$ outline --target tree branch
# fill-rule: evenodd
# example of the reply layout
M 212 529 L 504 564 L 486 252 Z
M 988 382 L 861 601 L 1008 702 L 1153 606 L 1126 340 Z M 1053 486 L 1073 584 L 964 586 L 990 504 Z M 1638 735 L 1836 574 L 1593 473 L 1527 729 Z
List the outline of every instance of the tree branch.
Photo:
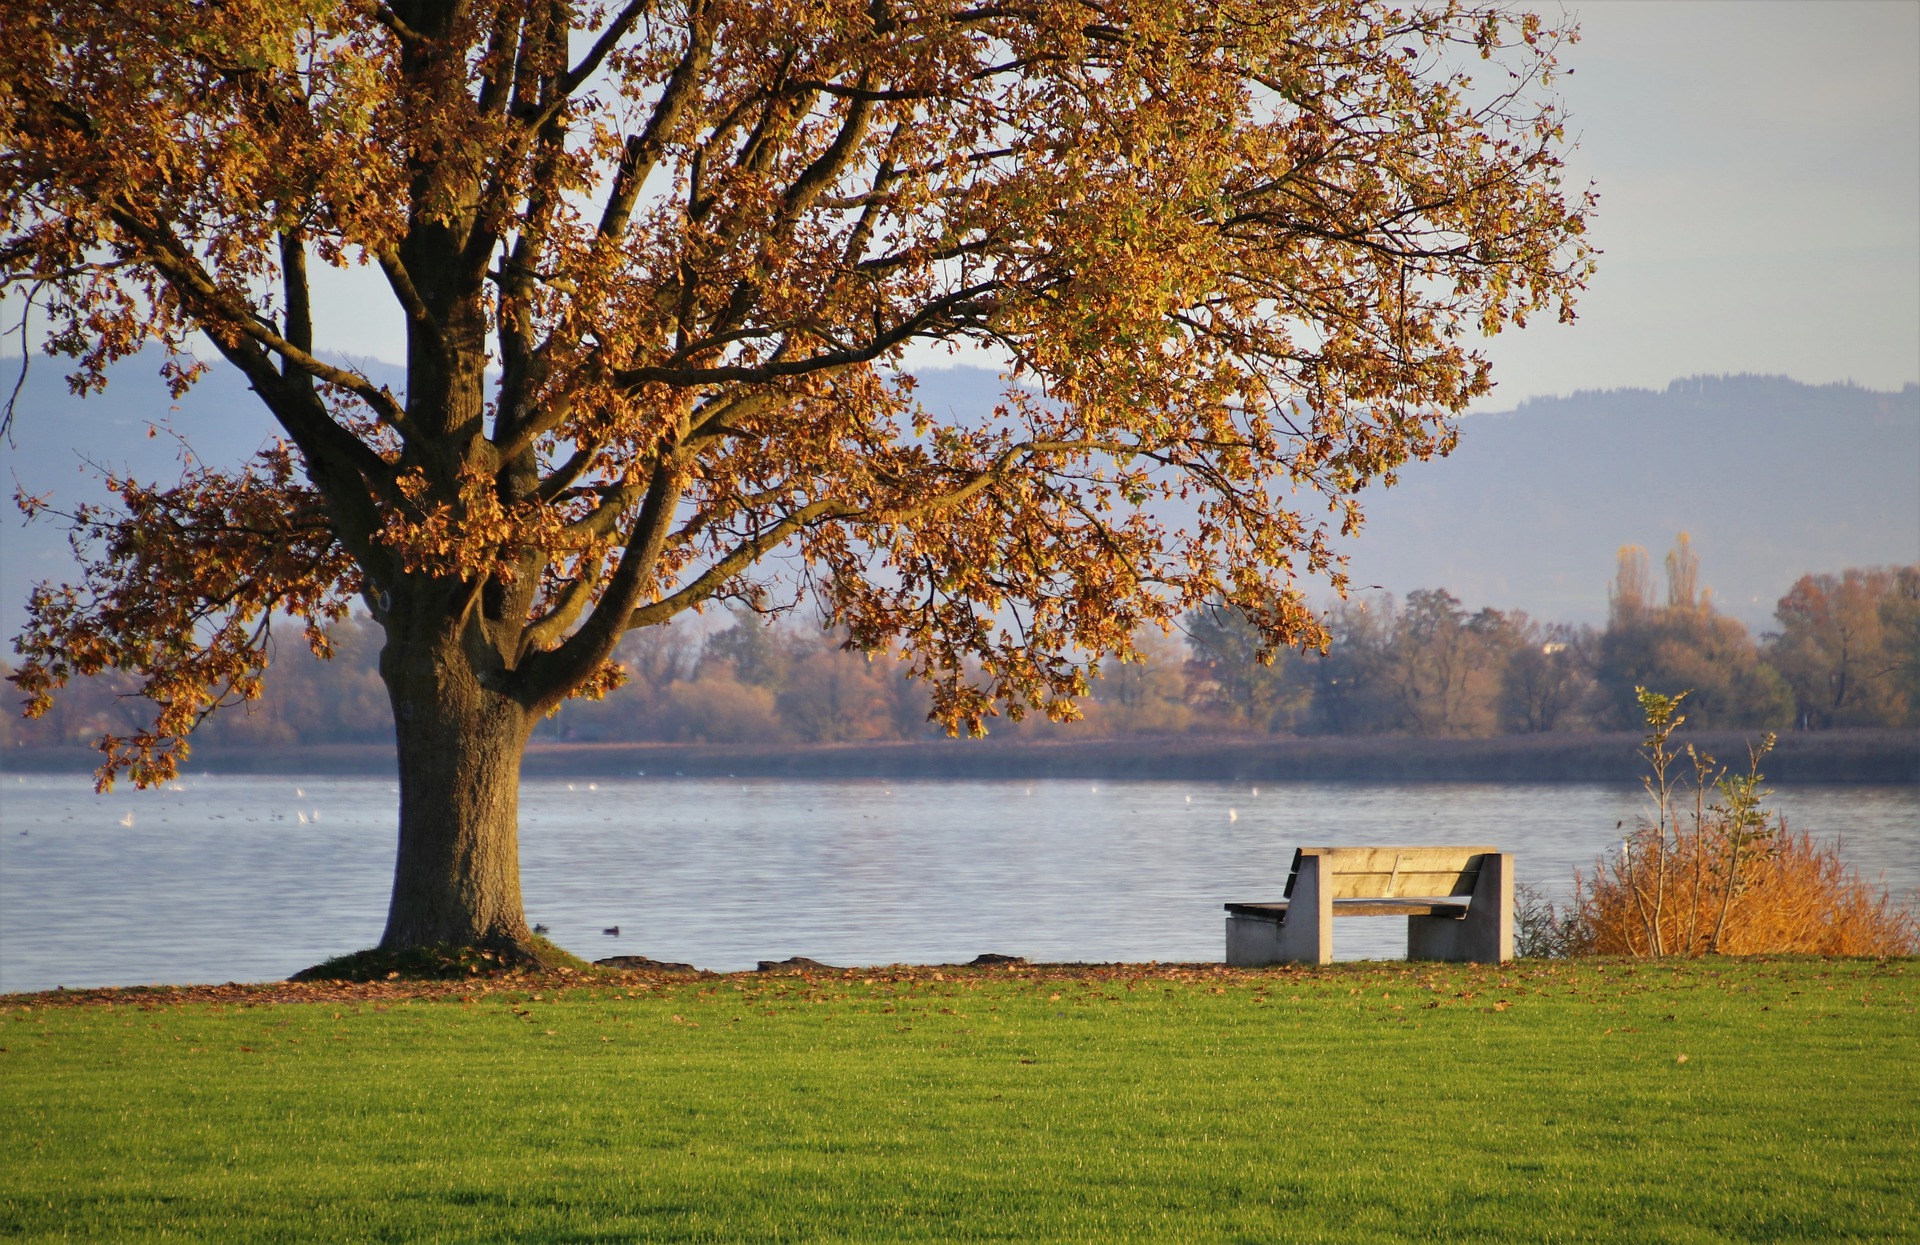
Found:
M 641 188 L 666 147 L 669 136 L 697 92 L 709 64 L 714 27 L 706 17 L 704 4 L 694 5 L 687 49 L 673 70 L 641 133 L 628 138 L 615 176 L 613 189 L 599 222 L 600 237 L 615 240 L 624 232 Z
M 436 355 L 445 358 L 445 342 L 438 322 L 415 286 L 409 273 L 397 250 L 389 248 L 378 253 L 377 261 L 392 290 L 408 317 L 425 329 Z
M 424 43 L 426 38 L 397 15 L 387 3 L 379 3 L 374 6 L 373 11 L 376 21 L 394 34 L 404 47 L 415 48 Z
M 761 383 L 869 362 L 887 353 L 966 304 L 996 289 L 998 282 L 985 282 L 959 290 L 924 306 L 911 317 L 873 339 L 864 346 L 753 367 L 741 366 L 700 367 L 665 365 L 626 369 L 615 374 L 615 382 L 633 391 L 650 383 L 681 387 L 727 383 Z M 679 355 L 693 352 L 685 349 Z
M 285 303 L 286 337 L 295 347 L 310 352 L 313 344 L 310 292 L 307 272 L 304 233 L 297 229 L 282 232 L 279 237 L 282 266 L 282 281 Z M 291 365 L 283 360 L 283 376 L 291 377 Z
M 561 77 L 556 95 L 561 99 L 571 96 L 604 62 L 606 58 L 639 18 L 651 7 L 652 0 L 630 0 L 602 33 L 579 63 Z M 697 21 L 697 13 L 705 7 L 696 0 L 690 7 L 689 19 Z
M 556 701 L 590 675 L 610 656 L 627 627 L 626 620 L 651 577 L 665 543 L 671 519 L 684 488 L 684 469 L 677 446 L 664 447 L 654 467 L 645 500 L 605 594 L 585 624 L 554 649 L 532 655 L 522 670 L 523 684 L 536 708 Z
M 591 600 L 592 591 L 601 578 L 601 563 L 596 559 L 590 559 L 590 565 L 566 584 L 555 603 L 544 616 L 527 626 L 523 632 L 515 659 L 516 666 L 525 661 L 530 655 L 548 650 L 579 617 Z
M 246 308 L 236 306 L 205 270 L 163 225 L 143 223 L 129 208 L 115 204 L 108 209 L 115 224 L 144 244 L 144 258 L 163 274 L 181 295 L 201 305 L 204 311 L 214 312 L 207 320 L 243 334 L 315 378 L 355 394 L 368 404 L 380 417 L 407 436 L 411 429 L 403 409 L 388 391 L 375 385 L 361 374 L 327 364 L 285 339 Z
M 822 499 L 786 517 L 766 531 L 742 542 L 688 585 L 656 602 L 633 609 L 627 619 L 624 629 L 629 630 L 662 622 L 710 598 L 730 581 L 795 534 L 826 519 L 845 519 L 859 517 L 859 507 L 837 499 Z

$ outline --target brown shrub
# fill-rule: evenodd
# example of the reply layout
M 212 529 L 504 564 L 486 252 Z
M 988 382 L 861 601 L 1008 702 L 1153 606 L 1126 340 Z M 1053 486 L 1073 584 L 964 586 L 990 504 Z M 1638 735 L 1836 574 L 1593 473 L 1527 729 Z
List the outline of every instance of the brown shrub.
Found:
M 1838 845 L 1816 843 L 1808 833 L 1789 833 L 1781 822 L 1763 834 L 1744 833 L 1732 897 L 1726 889 L 1735 843 L 1728 821 L 1708 816 L 1697 833 L 1661 837 L 1653 826 L 1643 827 L 1627 838 L 1627 849 L 1598 864 L 1591 884 L 1577 876 L 1573 919 L 1574 945 L 1591 954 L 1644 956 L 1652 953 L 1656 910 L 1660 946 L 1673 953 L 1699 954 L 1712 950 L 1727 954 L 1800 953 L 1827 955 L 1906 955 L 1920 953 L 1920 917 L 1911 901 L 1896 901 L 1883 885 L 1875 888 L 1846 865 Z M 1716 948 L 1712 942 L 1724 903 L 1727 912 Z

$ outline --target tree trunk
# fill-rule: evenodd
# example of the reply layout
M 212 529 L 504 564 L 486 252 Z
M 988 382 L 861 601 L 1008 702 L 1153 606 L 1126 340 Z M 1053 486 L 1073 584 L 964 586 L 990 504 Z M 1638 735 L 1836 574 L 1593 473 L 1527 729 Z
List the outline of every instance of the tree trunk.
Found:
M 426 646 L 390 639 L 381 664 L 395 714 L 400 788 L 399 843 L 389 916 L 380 947 L 388 951 L 430 945 L 488 946 L 520 956 L 532 950 L 521 897 L 517 833 L 517 794 L 522 754 L 533 723 L 524 705 L 483 687 L 457 638 Z

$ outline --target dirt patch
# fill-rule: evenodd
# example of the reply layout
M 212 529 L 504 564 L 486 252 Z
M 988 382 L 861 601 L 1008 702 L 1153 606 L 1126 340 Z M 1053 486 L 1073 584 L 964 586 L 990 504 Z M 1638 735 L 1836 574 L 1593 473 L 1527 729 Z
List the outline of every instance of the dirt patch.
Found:
M 761 980 L 772 974 L 755 970 L 724 974 L 669 971 L 664 967 L 624 969 L 597 965 L 593 970 L 509 973 L 463 980 L 293 981 L 192 986 L 155 986 L 60 990 L 0 997 L 0 1006 L 124 1006 L 147 1007 L 218 1004 L 248 1006 L 293 1003 L 389 1002 L 415 1000 L 449 1002 L 524 991 L 589 992 Z M 1093 981 L 1136 985 L 1149 982 L 1222 984 L 1317 980 L 1325 978 L 1396 980 L 1440 968 L 1468 968 L 1494 978 L 1548 970 L 1529 968 L 1375 962 L 1321 966 L 1288 965 L 1243 970 L 1216 963 L 1034 963 L 1016 962 L 975 965 L 891 965 L 861 968 L 784 968 L 775 971 L 810 982 L 939 983 L 983 978 L 1024 980 L 1032 983 Z
M 690 964 L 660 961 L 642 955 L 620 955 L 594 960 L 594 965 L 598 968 L 637 972 L 651 974 L 669 974 L 688 975 L 703 974 L 703 971 Z

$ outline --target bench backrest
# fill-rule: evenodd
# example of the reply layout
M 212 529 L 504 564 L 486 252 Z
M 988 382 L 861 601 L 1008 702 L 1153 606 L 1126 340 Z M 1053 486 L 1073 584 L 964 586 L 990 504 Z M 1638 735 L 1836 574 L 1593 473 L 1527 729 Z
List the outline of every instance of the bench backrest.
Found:
M 1472 895 L 1485 856 L 1499 852 L 1497 848 L 1485 846 L 1447 847 L 1383 847 L 1324 847 L 1296 849 L 1286 888 L 1286 896 L 1291 899 L 1303 856 L 1321 856 L 1321 877 L 1331 877 L 1331 899 L 1384 898 L 1429 898 Z

